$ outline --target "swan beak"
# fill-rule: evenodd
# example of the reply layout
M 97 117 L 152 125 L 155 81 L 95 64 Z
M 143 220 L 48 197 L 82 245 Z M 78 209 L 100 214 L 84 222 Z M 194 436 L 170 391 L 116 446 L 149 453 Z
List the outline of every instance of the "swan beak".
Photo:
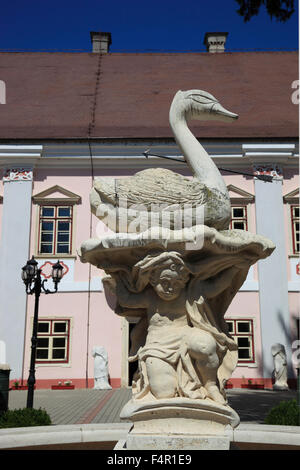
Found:
M 223 121 L 232 121 L 238 119 L 238 115 L 227 110 L 219 103 L 215 103 L 217 104 L 214 104 L 211 110 L 211 112 L 217 115 L 217 119 Z

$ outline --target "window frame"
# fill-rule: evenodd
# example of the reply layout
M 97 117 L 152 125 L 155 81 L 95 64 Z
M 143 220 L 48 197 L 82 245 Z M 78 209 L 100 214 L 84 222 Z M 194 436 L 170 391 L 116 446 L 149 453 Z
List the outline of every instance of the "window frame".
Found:
M 71 318 L 48 318 L 41 318 L 38 320 L 38 324 L 43 323 L 49 323 L 49 328 L 48 332 L 37 332 L 37 339 L 44 338 L 49 338 L 50 340 L 47 348 L 39 347 L 37 342 L 36 355 L 36 365 L 56 365 L 69 364 L 70 360 L 70 354 L 71 332 Z M 53 349 L 65 349 L 65 359 L 53 359 Z M 67 327 L 67 331 L 62 333 L 54 332 L 54 327 L 55 323 L 66 323 Z M 66 344 L 64 348 L 57 346 L 53 346 L 53 339 L 58 338 L 66 338 Z M 39 349 L 48 349 L 48 359 L 42 359 L 37 357 Z
M 37 250 L 38 256 L 48 257 L 61 257 L 68 256 L 72 255 L 73 251 L 73 236 L 74 214 L 74 205 L 66 202 L 65 204 L 59 203 L 52 203 L 50 204 L 42 203 L 38 205 L 38 225 L 37 246 Z M 65 252 L 57 253 L 58 237 L 58 222 L 68 221 L 70 223 L 69 234 L 69 249 L 67 253 Z M 44 252 L 41 251 L 42 243 L 41 237 L 43 232 L 41 228 L 43 221 L 50 221 L 54 223 L 54 227 L 51 233 L 53 233 L 52 248 L 52 253 Z M 65 207 L 69 207 L 71 213 L 69 217 L 59 217 L 58 214 L 59 209 Z M 42 211 L 44 207 L 54 208 L 54 217 L 46 216 L 42 216 Z
M 253 209 L 255 209 L 255 196 L 252 194 L 232 184 L 228 184 L 227 189 L 229 194 L 231 207 L 231 216 L 232 214 L 232 208 L 237 207 L 241 207 L 245 208 L 246 212 L 246 231 L 250 231 L 254 229 L 252 226 L 253 221 L 251 215 Z M 229 228 L 232 230 L 232 215 L 231 217 Z
M 299 255 L 300 253 L 300 248 L 297 252 L 296 247 L 297 242 L 296 238 L 295 223 L 300 223 L 300 218 L 298 214 L 298 218 L 294 216 L 293 211 L 296 207 L 300 212 L 300 205 L 298 204 L 290 204 L 290 223 L 292 242 L 292 254 L 295 255 Z M 300 246 L 300 239 L 298 243 Z
M 256 363 L 255 351 L 254 330 L 254 320 L 250 318 L 234 318 L 225 318 L 226 324 L 228 324 L 228 322 L 232 322 L 233 326 L 233 331 L 228 331 L 230 335 L 238 345 L 238 338 L 246 337 L 250 338 L 250 346 L 246 349 L 249 349 L 250 353 L 250 359 L 242 359 L 238 358 L 238 365 L 243 365 L 252 364 Z M 239 332 L 237 327 L 238 323 L 249 323 L 250 325 L 249 332 Z M 245 348 L 240 347 L 244 350 Z
M 55 185 L 44 190 L 32 196 L 32 201 L 36 206 L 35 235 L 35 257 L 38 258 L 48 259 L 55 258 L 76 258 L 76 242 L 75 238 L 76 234 L 76 225 L 77 211 L 76 206 L 81 203 L 81 196 L 78 195 L 59 185 Z M 59 254 L 43 253 L 40 252 L 40 207 L 47 207 L 45 206 L 51 207 L 55 206 L 60 207 L 70 206 L 72 209 L 72 226 L 70 230 L 70 248 L 69 253 L 57 253 Z
M 295 252 L 294 245 L 295 240 L 293 226 L 292 207 L 300 207 L 299 188 L 296 188 L 283 196 L 283 201 L 285 208 L 285 217 L 288 227 L 289 246 L 288 247 L 288 258 L 299 258 L 299 253 Z
M 233 230 L 234 230 L 233 226 L 233 222 L 234 220 L 238 222 L 242 220 L 245 224 L 246 228 L 240 230 L 243 230 L 248 231 L 248 225 L 249 227 L 248 220 L 248 209 L 247 204 L 245 204 L 231 203 L 231 212 L 230 229 Z M 244 210 L 244 214 L 246 214 L 242 217 L 237 217 L 235 220 L 233 217 L 233 209 L 235 209 L 236 208 L 240 208 Z

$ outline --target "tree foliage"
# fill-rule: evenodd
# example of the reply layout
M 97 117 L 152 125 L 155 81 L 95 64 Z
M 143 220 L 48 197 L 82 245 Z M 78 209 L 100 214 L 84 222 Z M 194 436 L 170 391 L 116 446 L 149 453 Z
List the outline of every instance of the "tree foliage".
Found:
M 261 7 L 263 5 L 265 6 L 269 15 L 272 20 L 273 16 L 277 21 L 286 22 L 292 15 L 295 11 L 294 6 L 294 0 L 236 0 L 240 7 L 236 12 L 243 17 L 245 22 L 247 22 L 254 16 L 258 15 Z

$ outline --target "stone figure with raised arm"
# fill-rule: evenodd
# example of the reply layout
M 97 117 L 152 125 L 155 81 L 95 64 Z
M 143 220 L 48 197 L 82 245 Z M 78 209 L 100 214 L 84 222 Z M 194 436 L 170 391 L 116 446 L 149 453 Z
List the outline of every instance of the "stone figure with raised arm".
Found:
M 227 403 L 224 391 L 224 383 L 230 376 L 235 366 L 237 345 L 228 334 L 221 310 L 216 317 L 211 310 L 213 301 L 222 293 L 232 286 L 232 281 L 241 270 L 240 266 L 228 267 L 217 274 L 209 277 L 210 270 L 214 275 L 214 268 L 204 263 L 185 263 L 178 252 L 166 252 L 155 256 L 149 255 L 133 269 L 131 282 L 135 281 L 135 292 L 130 291 L 128 284 L 128 277 L 121 271 L 112 274 L 115 280 L 115 290 L 120 307 L 125 309 L 125 315 L 131 308 L 131 316 L 135 308 L 141 318 L 133 331 L 132 342 L 131 361 L 138 359 L 138 368 L 133 389 L 135 399 L 152 396 L 157 399 L 163 398 L 184 397 L 196 399 L 208 397 L 221 404 Z

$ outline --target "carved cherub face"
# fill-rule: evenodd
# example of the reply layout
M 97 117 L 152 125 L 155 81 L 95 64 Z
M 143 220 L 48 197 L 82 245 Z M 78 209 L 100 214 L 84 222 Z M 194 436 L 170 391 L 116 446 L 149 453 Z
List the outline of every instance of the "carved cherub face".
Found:
M 188 280 L 189 276 L 183 266 L 179 266 L 175 264 L 170 265 L 172 266 L 157 270 L 151 280 L 151 283 L 155 291 L 160 298 L 168 301 L 176 299 L 184 288 Z

